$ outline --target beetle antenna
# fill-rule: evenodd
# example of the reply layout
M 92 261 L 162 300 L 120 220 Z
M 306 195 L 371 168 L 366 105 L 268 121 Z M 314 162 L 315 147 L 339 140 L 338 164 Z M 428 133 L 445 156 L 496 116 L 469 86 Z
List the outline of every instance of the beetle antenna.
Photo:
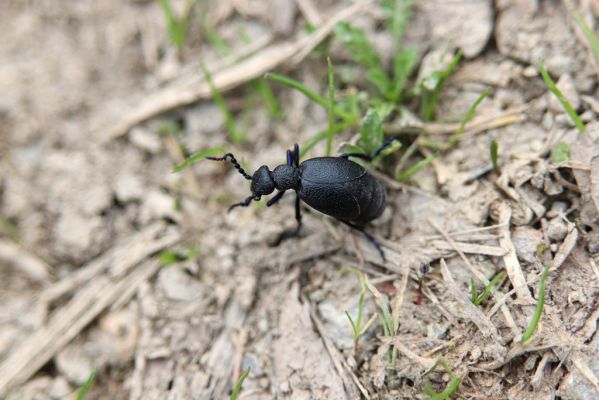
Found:
M 256 200 L 256 201 L 260 200 L 260 197 L 262 196 L 256 196 L 252 195 L 248 197 L 247 197 L 244 201 L 234 204 L 229 207 L 227 212 L 230 212 L 233 208 L 238 207 L 248 207 L 252 200 Z
M 224 156 L 220 157 L 205 157 L 208 159 L 216 161 L 225 161 L 228 159 L 238 171 L 241 174 L 248 180 L 252 180 L 252 177 L 248 174 L 245 171 L 238 162 L 232 153 L 226 153 Z M 248 202 L 249 203 L 244 205 L 246 206 L 250 203 Z

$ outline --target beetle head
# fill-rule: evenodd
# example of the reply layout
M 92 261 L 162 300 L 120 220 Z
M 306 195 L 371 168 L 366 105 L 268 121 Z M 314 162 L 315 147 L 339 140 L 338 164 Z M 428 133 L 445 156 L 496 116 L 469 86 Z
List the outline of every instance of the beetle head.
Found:
M 251 190 L 253 195 L 258 197 L 263 195 L 267 195 L 271 193 L 275 190 L 275 182 L 273 179 L 272 173 L 267 166 L 263 165 L 254 173 L 252 177 Z

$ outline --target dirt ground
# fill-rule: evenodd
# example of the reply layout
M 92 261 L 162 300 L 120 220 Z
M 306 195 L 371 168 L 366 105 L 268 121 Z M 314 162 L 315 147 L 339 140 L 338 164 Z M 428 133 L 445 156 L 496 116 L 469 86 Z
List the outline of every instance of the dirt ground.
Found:
M 421 122 L 414 104 L 405 104 L 415 117 L 389 122 L 388 131 L 446 141 L 487 86 L 492 88 L 455 146 L 401 184 L 393 179 L 393 156 L 376 175 L 388 189 L 388 207 L 369 229 L 384 245 L 386 264 L 363 236 L 305 206 L 302 236 L 273 246 L 279 233 L 295 226 L 292 194 L 271 209 L 259 204 L 226 212 L 228 206 L 249 196 L 247 182 L 228 165 L 203 160 L 175 175 L 170 170 L 192 152 L 224 145 L 251 169 L 285 163 L 285 151 L 295 143 L 303 144 L 328 124 L 327 110 L 286 86 L 271 84 L 285 117 L 275 118 L 255 96 L 256 79 L 272 70 L 292 77 L 327 96 L 326 56 L 316 48 L 339 21 L 348 21 L 366 31 L 388 66 L 393 55 L 390 38 L 376 1 L 252 0 L 171 1 L 175 15 L 191 14 L 186 40 L 179 50 L 172 43 L 161 2 L 146 0 L 5 1 L 0 11 L 0 391 L 0 399 L 73 399 L 93 370 L 97 373 L 87 399 L 226 399 L 244 370 L 251 368 L 238 399 L 599 399 L 599 132 L 598 65 L 572 10 L 594 27 L 599 14 L 598 1 L 516 0 L 416 0 L 403 42 L 418 53 L 417 72 L 431 55 L 460 49 L 464 57 L 444 88 L 434 122 Z M 246 138 L 242 145 L 232 145 L 226 124 L 200 69 L 202 63 L 210 73 Z M 537 72 L 540 58 L 587 127 L 581 135 Z M 359 270 L 373 283 L 364 300 L 364 320 L 375 319 L 356 345 L 346 312 L 357 318 L 361 288 Z M 337 40 L 327 47 L 337 75 L 351 74 L 351 57 Z M 530 341 L 520 340 L 536 311 L 544 267 L 549 267 L 540 322 Z M 505 271 L 490 298 L 477 307 L 470 301 L 470 281 L 475 280 L 479 293 L 498 272 Z M 389 306 L 397 323 L 391 335 L 382 328 L 380 304 Z M 358 130 L 353 126 L 335 137 L 335 146 L 351 140 Z M 562 143 L 570 149 L 569 160 L 556 162 L 555 149 Z M 492 166 L 489 148 L 493 140 L 498 146 L 498 169 Z M 322 141 L 306 157 L 324 155 L 326 145 Z M 422 146 L 410 163 L 431 154 Z M 452 395 L 440 393 L 459 383 Z

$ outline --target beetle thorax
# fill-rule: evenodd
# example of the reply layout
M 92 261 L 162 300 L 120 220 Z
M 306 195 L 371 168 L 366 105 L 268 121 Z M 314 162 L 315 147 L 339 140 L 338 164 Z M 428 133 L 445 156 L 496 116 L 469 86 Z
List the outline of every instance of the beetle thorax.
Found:
M 273 174 L 274 181 L 276 189 L 283 191 L 291 189 L 297 189 L 299 186 L 299 170 L 293 166 L 287 165 L 279 165 L 274 169 Z

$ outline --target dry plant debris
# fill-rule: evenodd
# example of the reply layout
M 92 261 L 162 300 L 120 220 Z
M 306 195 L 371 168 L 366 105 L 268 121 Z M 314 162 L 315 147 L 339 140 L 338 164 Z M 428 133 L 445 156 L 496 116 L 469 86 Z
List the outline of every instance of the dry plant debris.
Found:
M 293 225 L 292 201 L 284 198 L 278 208 L 243 208 L 227 214 L 225 206 L 248 193 L 235 174 L 211 163 L 198 163 L 177 175 L 169 172 L 193 150 L 232 146 L 226 136 L 231 122 L 223 115 L 199 66 L 204 64 L 244 135 L 235 152 L 249 169 L 282 163 L 281 154 L 295 142 L 304 144 L 329 125 L 327 111 L 286 87 L 264 84 L 260 77 L 271 70 L 291 76 L 321 95 L 327 92 L 326 55 L 334 62 L 336 99 L 360 98 L 374 78 L 355 71 L 352 55 L 335 38 L 336 23 L 345 21 L 362 30 L 378 52 L 383 72 L 389 70 L 397 50 L 389 38 L 388 13 L 376 0 L 155 1 L 103 1 L 96 4 L 65 0 L 58 2 L 7 2 L 0 14 L 0 160 L 0 397 L 10 399 L 72 399 L 95 370 L 95 378 L 86 398 L 135 399 L 225 399 L 247 370 L 238 399 L 599 399 L 599 110 L 596 51 L 579 19 L 595 28 L 599 9 L 593 1 L 479 0 L 414 2 L 400 48 L 412 50 L 416 68 L 408 83 L 459 50 L 463 58 L 446 80 L 432 121 L 416 116 L 417 96 L 406 91 L 399 115 L 382 123 L 383 132 L 409 137 L 416 158 L 432 160 L 402 184 L 393 178 L 391 156 L 375 174 L 388 188 L 388 211 L 369 229 L 385 247 L 386 264 L 367 240 L 333 221 L 307 211 L 301 237 L 270 247 L 280 231 Z M 582 135 L 537 72 L 540 60 L 585 126 Z M 490 85 L 491 89 L 453 145 L 440 151 L 433 144 L 450 142 L 467 110 Z M 358 121 L 352 121 L 333 143 L 356 143 Z M 347 315 L 366 328 L 355 338 Z M 403 147 L 394 162 L 413 165 L 411 157 L 398 161 L 410 148 Z M 497 145 L 497 167 L 490 161 L 490 143 Z M 183 27 L 187 35 L 179 43 L 171 36 Z M 324 144 L 317 144 L 309 156 L 324 154 Z

